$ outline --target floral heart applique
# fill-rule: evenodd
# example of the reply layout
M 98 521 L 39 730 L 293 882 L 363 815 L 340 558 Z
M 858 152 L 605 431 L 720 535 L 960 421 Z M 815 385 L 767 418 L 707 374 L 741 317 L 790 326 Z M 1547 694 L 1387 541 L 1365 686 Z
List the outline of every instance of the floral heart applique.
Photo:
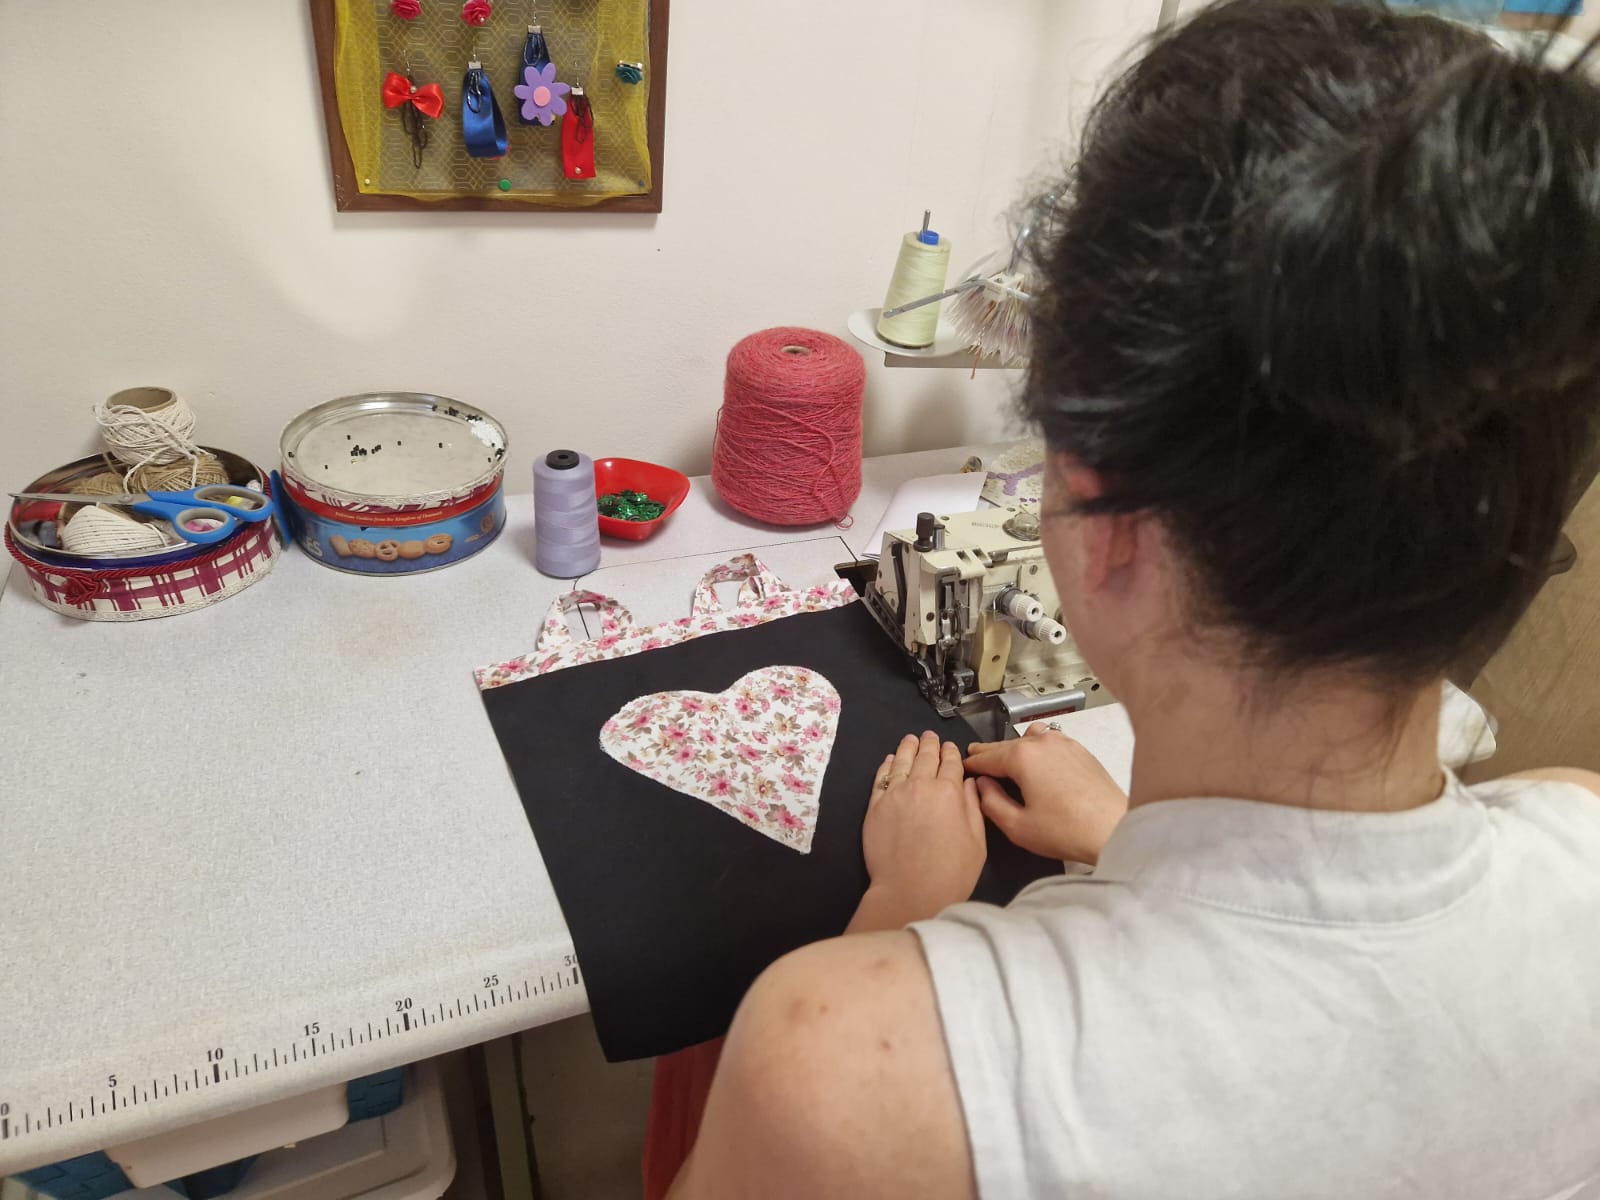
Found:
M 823 779 L 836 736 L 841 704 L 838 692 L 823 675 L 798 666 L 773 666 L 751 671 L 719 695 L 689 691 L 658 692 L 632 700 L 607 721 L 600 732 L 601 748 L 619 763 L 674 790 L 705 801 L 757 831 L 801 853 L 809 853 L 817 819 Z

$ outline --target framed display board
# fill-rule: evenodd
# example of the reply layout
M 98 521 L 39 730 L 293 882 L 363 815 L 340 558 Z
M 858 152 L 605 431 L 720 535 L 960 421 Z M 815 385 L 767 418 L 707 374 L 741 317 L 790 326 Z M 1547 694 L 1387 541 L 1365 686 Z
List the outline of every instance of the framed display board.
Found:
M 661 212 L 669 0 L 309 0 L 336 204 L 339 211 L 450 210 Z

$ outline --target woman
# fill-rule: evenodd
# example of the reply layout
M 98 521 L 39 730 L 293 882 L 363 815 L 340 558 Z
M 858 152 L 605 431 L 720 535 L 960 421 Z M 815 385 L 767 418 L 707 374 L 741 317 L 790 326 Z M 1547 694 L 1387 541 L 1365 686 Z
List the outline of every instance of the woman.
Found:
M 1294 0 L 1235 0 L 1210 9 L 1153 48 L 1099 105 L 1045 259 L 1025 405 L 1050 444 L 1044 541 L 1068 627 L 1138 732 L 1130 796 L 1059 734 L 975 747 L 966 760 L 928 734 L 885 758 L 863 834 L 872 883 L 847 936 L 788 955 L 753 985 L 729 1034 L 695 1148 L 674 1193 L 686 1197 L 1419 1197 L 1541 1200 L 1600 1194 L 1600 775 L 1556 769 L 1468 789 L 1440 767 L 1436 746 L 1440 679 L 1502 638 L 1537 587 L 1600 420 L 1600 96 L 1580 77 L 1507 56 L 1463 28 L 1374 6 Z M 1032 886 L 1007 909 L 964 903 L 983 864 L 983 816 L 1026 847 L 1095 868 Z

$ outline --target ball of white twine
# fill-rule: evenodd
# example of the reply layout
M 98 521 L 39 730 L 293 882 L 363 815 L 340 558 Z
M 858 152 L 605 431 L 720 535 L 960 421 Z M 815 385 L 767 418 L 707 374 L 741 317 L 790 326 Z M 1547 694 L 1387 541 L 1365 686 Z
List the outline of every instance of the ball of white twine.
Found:
M 124 483 L 131 488 L 133 473 L 148 465 L 165 466 L 187 461 L 191 464 L 191 479 L 197 477 L 202 450 L 191 438 L 195 425 L 195 415 L 184 400 L 168 389 L 136 388 L 117 393 L 93 410 L 107 452 L 125 466 Z
M 109 557 L 117 557 L 144 550 L 157 549 L 170 543 L 158 526 L 138 521 L 116 510 L 94 505 L 81 508 L 61 531 L 62 548 L 70 553 Z

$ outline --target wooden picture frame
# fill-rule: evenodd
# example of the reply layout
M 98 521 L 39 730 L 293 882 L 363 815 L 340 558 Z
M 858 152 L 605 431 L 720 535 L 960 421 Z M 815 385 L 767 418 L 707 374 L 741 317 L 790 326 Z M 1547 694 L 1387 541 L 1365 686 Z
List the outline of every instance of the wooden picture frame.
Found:
M 651 169 L 649 190 L 636 194 L 610 196 L 584 205 L 556 204 L 511 197 L 467 193 L 427 201 L 403 195 L 362 192 L 340 117 L 334 59 L 337 32 L 334 0 L 309 0 L 313 39 L 330 160 L 335 208 L 341 212 L 382 211 L 451 211 L 660 213 L 662 206 L 669 9 L 670 0 L 649 0 L 649 57 L 646 138 Z

